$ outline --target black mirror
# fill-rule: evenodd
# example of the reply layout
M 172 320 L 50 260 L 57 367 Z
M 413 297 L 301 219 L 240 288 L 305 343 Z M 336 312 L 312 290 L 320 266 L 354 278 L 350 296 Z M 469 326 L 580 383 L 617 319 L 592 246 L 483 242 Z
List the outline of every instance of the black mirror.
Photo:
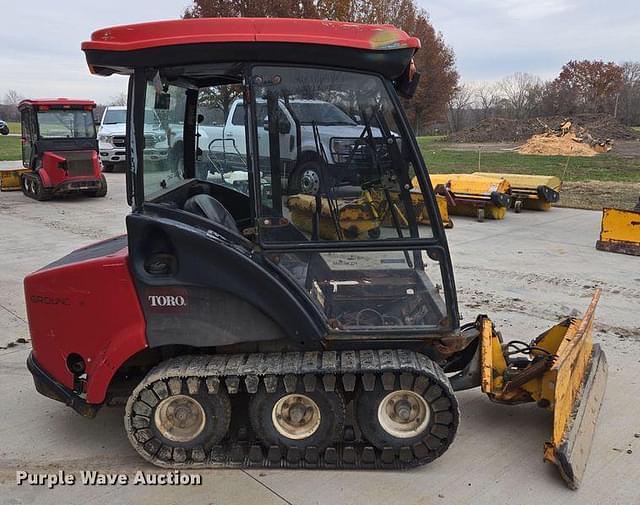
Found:
M 197 123 L 200 124 L 204 121 L 204 115 L 202 114 L 198 114 L 197 117 Z
M 171 95 L 168 93 L 156 93 L 155 98 L 154 109 L 159 110 L 169 110 L 171 103 Z
M 412 98 L 417 90 L 420 78 L 420 74 L 417 70 L 413 58 L 410 63 L 406 68 L 402 75 L 395 81 L 394 86 L 399 95 L 405 98 Z

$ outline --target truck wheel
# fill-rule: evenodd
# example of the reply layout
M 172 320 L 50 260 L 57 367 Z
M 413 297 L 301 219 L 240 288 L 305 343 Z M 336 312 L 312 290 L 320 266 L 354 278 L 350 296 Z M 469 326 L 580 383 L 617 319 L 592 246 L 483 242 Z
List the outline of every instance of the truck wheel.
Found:
M 310 160 L 300 164 L 290 179 L 290 188 L 288 188 L 288 194 L 294 194 L 301 193 L 311 195 L 315 195 L 321 190 L 321 168 L 318 161 Z
M 8 126 L 6 126 L 1 129 L 0 130 L 0 134 L 4 135 L 8 135 L 10 132 Z
M 97 197 L 105 197 L 107 193 L 108 185 L 107 187 L 107 182 L 105 177 L 102 173 L 101 175 L 100 188 L 94 192 L 92 196 Z
M 155 371 L 151 371 L 129 397 L 125 410 L 125 427 L 129 440 L 138 453 L 153 464 L 169 465 L 190 460 L 203 460 L 211 447 L 221 441 L 228 432 L 231 416 L 231 404 L 225 388 L 220 387 L 215 394 L 209 394 L 203 380 L 198 379 L 194 388 L 193 378 L 185 379 L 175 377 L 153 380 Z
M 105 172 L 113 172 L 114 170 L 114 164 L 112 163 L 103 162 L 102 165 L 102 171 Z
M 308 392 L 300 387 L 293 393 L 287 393 L 281 383 L 275 393 L 268 393 L 262 388 L 251 398 L 249 409 L 250 421 L 255 432 L 267 447 L 273 445 L 301 448 L 314 447 L 321 451 L 341 438 L 345 419 L 345 406 L 344 399 L 339 391 L 326 391 L 318 389 Z
M 389 390 L 385 388 L 378 378 L 372 391 L 359 391 L 356 401 L 356 411 L 358 423 L 363 435 L 371 444 L 380 449 L 387 447 L 398 450 L 404 447 L 415 448 L 417 444 L 425 456 L 420 459 L 431 460 L 442 454 L 448 447 L 455 436 L 458 420 L 458 405 L 449 381 L 443 373 L 440 378 L 433 376 L 421 376 L 415 380 L 415 385 L 403 386 Z M 394 386 L 398 386 L 396 379 Z

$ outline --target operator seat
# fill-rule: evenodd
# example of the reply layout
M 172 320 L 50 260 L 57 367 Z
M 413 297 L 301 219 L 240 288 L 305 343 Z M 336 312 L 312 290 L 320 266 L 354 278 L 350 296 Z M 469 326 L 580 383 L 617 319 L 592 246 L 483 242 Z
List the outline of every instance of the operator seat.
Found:
M 228 229 L 240 234 L 240 232 L 236 223 L 233 217 L 230 213 L 218 200 L 211 196 L 206 194 L 199 194 L 189 198 L 185 203 L 183 207 L 184 210 L 199 216 L 204 217 L 223 226 Z

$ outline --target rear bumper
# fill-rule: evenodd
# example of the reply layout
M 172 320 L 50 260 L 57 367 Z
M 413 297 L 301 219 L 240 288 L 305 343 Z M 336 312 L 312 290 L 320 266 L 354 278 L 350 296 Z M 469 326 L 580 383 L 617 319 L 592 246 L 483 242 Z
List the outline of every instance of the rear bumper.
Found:
M 63 385 L 58 382 L 45 371 L 36 361 L 31 352 L 27 360 L 27 368 L 32 374 L 36 390 L 41 394 L 47 397 L 61 402 L 71 407 L 77 412 L 85 417 L 94 418 L 101 405 L 95 404 L 88 404 L 79 394 Z
M 73 180 L 61 183 L 53 189 L 53 194 L 68 193 L 83 192 L 88 191 L 92 192 L 97 191 L 101 188 L 102 183 L 100 179 L 81 179 L 79 180 Z

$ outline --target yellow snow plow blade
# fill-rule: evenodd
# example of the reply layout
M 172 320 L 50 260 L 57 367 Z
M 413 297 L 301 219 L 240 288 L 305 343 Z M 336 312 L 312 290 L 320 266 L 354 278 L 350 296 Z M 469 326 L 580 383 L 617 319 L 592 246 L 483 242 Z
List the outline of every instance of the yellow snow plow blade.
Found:
M 604 208 L 603 213 L 600 238 L 596 243 L 596 248 L 600 250 L 640 256 L 640 211 L 630 211 L 611 208 Z
M 481 329 L 481 388 L 492 400 L 502 403 L 516 403 L 534 401 L 540 406 L 553 412 L 553 426 L 551 439 L 545 443 L 544 459 L 556 465 L 562 477 L 573 490 L 579 487 L 588 460 L 594 432 L 606 385 L 607 365 L 604 353 L 599 346 L 592 343 L 592 332 L 595 309 L 600 296 L 598 288 L 582 320 L 570 318 L 556 325 L 535 339 L 528 345 L 522 342 L 503 343 L 500 334 L 496 333 L 490 320 L 484 318 Z M 526 346 L 530 361 L 514 360 L 509 349 L 523 349 L 522 345 Z
M 502 178 L 508 181 L 511 186 L 511 207 L 515 208 L 517 213 L 522 208 L 532 210 L 546 210 L 550 209 L 552 204 L 559 201 L 562 184 L 561 179 L 555 176 L 535 175 L 504 173 L 475 172 L 472 175 L 494 178 Z
M 21 190 L 21 174 L 30 171 L 30 169 L 22 168 L 17 169 L 0 169 L 0 191 L 10 191 Z
M 453 200 L 449 202 L 448 210 L 449 214 L 477 217 L 480 221 L 485 218 L 494 219 L 504 219 L 510 202 L 511 187 L 508 181 L 500 177 L 489 177 L 467 174 L 429 174 L 434 189 L 440 186 L 446 187 L 453 195 Z M 417 181 L 415 177 L 412 182 L 413 186 L 417 188 Z

